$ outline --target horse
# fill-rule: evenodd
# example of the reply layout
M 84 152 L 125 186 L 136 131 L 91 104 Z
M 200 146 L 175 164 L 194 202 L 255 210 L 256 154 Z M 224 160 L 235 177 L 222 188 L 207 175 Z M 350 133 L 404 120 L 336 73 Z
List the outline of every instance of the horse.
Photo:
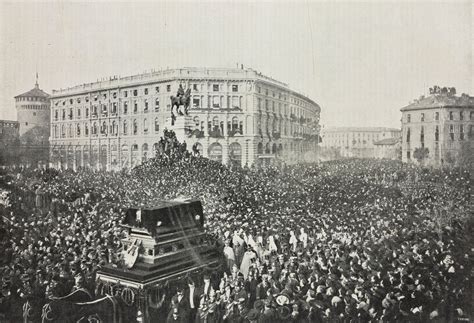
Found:
M 187 89 L 183 96 L 179 97 L 175 96 L 170 96 L 171 101 L 172 105 L 171 108 L 172 114 L 173 116 L 173 109 L 176 105 L 176 111 L 178 115 L 188 115 L 188 110 L 190 102 L 191 94 L 190 96 L 191 91 L 190 87 L 189 89 Z M 181 104 L 185 109 L 184 114 L 180 109 Z

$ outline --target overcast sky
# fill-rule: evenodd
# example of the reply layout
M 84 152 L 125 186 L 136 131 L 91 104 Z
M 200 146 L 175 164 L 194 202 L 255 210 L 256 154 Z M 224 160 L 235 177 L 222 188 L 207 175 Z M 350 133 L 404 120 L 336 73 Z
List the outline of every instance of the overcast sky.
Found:
M 470 1 L 381 3 L 377 2 L 279 2 L 273 1 L 262 3 L 240 2 L 155 2 L 131 3 L 94 2 L 76 3 L 58 1 L 49 3 L 31 2 L 0 2 L 0 119 L 16 119 L 13 97 L 32 88 L 35 81 L 35 70 L 39 73 L 40 87 L 49 93 L 54 89 L 95 81 L 102 77 L 136 74 L 146 70 L 170 67 L 235 67 L 237 62 L 284 82 L 289 83 L 290 87 L 307 95 L 322 106 L 321 124 L 327 126 L 400 126 L 400 108 L 426 92 L 430 85 L 456 86 L 458 93 L 474 93 L 472 57 L 472 10 Z

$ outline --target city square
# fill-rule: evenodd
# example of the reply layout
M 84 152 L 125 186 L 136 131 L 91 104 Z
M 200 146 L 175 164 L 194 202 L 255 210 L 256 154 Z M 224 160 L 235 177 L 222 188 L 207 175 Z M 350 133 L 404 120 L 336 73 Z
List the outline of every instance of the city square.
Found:
M 2 106 L 0 125 L 0 322 L 348 322 L 469 322 L 473 317 L 474 222 L 472 215 L 472 184 L 474 133 L 474 98 L 468 94 L 472 89 L 472 48 L 461 41 L 467 17 L 457 18 L 473 4 L 463 3 L 348 4 L 302 3 L 208 4 L 155 2 L 135 4 L 65 3 L 63 9 L 52 3 L 2 3 L 1 16 L 16 13 L 68 29 L 67 23 L 110 36 L 116 33 L 105 21 L 96 24 L 90 20 L 107 8 L 113 18 L 130 11 L 132 24 L 121 35 L 143 50 L 149 43 L 146 36 L 134 37 L 137 31 L 176 29 L 168 37 L 156 31 L 166 45 L 154 44 L 161 67 L 139 73 L 141 65 L 156 62 L 144 52 L 126 53 L 126 58 L 101 56 L 94 47 L 79 48 L 42 23 L 24 33 L 2 31 L 15 47 L 36 48 L 46 62 L 27 61 L 29 54 L 23 54 L 26 66 L 19 72 L 4 62 L 22 63 L 8 48 L 1 66 L 5 79 L 11 78 L 0 94 L 11 102 Z M 420 50 L 410 37 L 427 44 L 419 19 L 431 19 L 429 14 L 446 14 L 446 22 L 437 21 L 440 35 L 459 50 L 439 50 L 432 59 L 451 58 L 451 68 L 419 63 L 430 58 L 407 55 L 391 61 L 400 71 L 389 70 L 384 61 L 393 54 L 377 42 L 388 42 L 374 26 L 390 34 L 417 27 L 413 35 L 392 40 L 407 51 Z M 289 46 L 308 49 L 293 63 L 285 49 L 274 57 L 267 56 L 265 37 L 272 38 L 269 25 L 279 31 L 275 39 L 298 39 L 295 32 L 302 31 L 302 40 Z M 354 28 L 356 43 L 335 26 L 332 36 L 342 38 L 335 43 L 352 51 L 337 54 L 325 32 L 331 32 L 332 20 Z M 346 73 L 332 58 L 342 56 L 343 62 L 355 60 L 356 55 L 371 56 L 370 47 L 380 55 L 373 68 L 357 61 Z M 249 31 L 258 26 L 261 30 L 248 37 L 248 48 L 236 44 L 228 31 Z M 29 37 L 37 38 L 44 29 L 52 33 L 43 39 L 53 47 L 29 43 Z M 207 50 L 225 35 L 226 55 Z M 184 35 L 187 27 L 209 31 L 196 38 L 196 30 L 177 42 L 173 35 Z M 103 41 L 115 51 L 122 46 L 97 34 L 89 42 Z M 90 34 L 79 29 L 73 38 L 85 45 Z M 379 82 L 369 80 L 399 73 L 398 79 Z M 328 47 L 314 48 L 314 39 L 324 39 Z M 240 56 L 251 64 L 227 62 Z M 127 76 L 99 76 L 111 70 Z M 347 86 L 343 90 L 331 88 L 331 82 Z M 291 18 L 295 30 L 287 30 L 287 17 Z M 359 89 L 377 88 L 361 96 Z M 248 24 L 229 27 L 240 19 Z M 448 25 L 458 33 L 452 40 Z M 98 54 L 92 58 L 82 56 L 81 52 Z M 407 67 L 419 64 L 418 74 Z M 355 76 L 368 81 L 355 85 Z

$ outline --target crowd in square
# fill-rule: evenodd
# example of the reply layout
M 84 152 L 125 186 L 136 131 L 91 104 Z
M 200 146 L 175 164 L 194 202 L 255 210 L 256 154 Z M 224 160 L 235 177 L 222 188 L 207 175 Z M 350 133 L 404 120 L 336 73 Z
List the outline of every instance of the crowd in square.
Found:
M 124 209 L 153 199 L 198 198 L 203 202 L 206 229 L 219 243 L 226 258 L 226 272 L 221 277 L 209 272 L 199 279 L 188 278 L 160 305 L 168 322 L 403 322 L 452 321 L 472 316 L 473 222 L 469 212 L 472 180 L 468 171 L 460 169 L 427 169 L 394 161 L 353 159 L 275 168 L 231 168 L 189 153 L 169 132 L 163 140 L 163 154 L 130 171 L 112 172 L 24 169 L 9 169 L 2 173 L 1 189 L 9 194 L 0 207 L 0 274 L 1 278 L 0 313 L 14 320 L 23 320 L 25 313 L 31 321 L 41 321 L 42 308 L 49 298 L 67 295 L 77 289 L 87 290 L 93 297 L 96 287 L 95 273 L 103 266 L 113 261 L 122 248 L 120 239 L 125 235 L 120 225 Z

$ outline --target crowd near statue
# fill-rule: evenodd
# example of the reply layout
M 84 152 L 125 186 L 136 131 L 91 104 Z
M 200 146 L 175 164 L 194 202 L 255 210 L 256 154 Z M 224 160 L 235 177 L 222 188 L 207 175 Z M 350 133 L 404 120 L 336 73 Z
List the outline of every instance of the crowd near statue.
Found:
M 181 84 L 180 83 L 176 96 L 170 96 L 171 102 L 171 111 L 172 125 L 174 125 L 174 121 L 175 121 L 177 116 L 180 115 L 178 116 L 188 115 L 188 111 L 190 103 L 191 93 L 191 89 L 189 88 L 185 91 Z
M 59 323 L 68 322 L 68 313 L 78 313 L 78 305 L 65 309 L 58 300 L 80 296 L 81 301 L 96 306 L 103 291 L 112 297 L 102 299 L 103 310 L 87 307 L 100 315 L 112 311 L 117 301 L 137 306 L 146 302 L 155 310 L 162 309 L 157 322 L 302 322 L 467 322 L 472 318 L 473 220 L 467 210 L 471 204 L 472 182 L 469 172 L 459 168 L 429 169 L 396 161 L 368 159 L 350 159 L 275 168 L 231 168 L 199 156 L 197 149 L 192 156 L 171 132 L 167 131 L 160 142 L 161 154 L 128 172 L 99 172 L 91 170 L 69 170 L 9 169 L 0 175 L 0 188 L 8 191 L 8 203 L 0 204 L 0 320 L 34 322 L 60 316 Z M 96 273 L 102 266 L 117 264 L 125 231 L 120 225 L 124 210 L 130 205 L 146 204 L 157 198 L 170 200 L 182 196 L 196 198 L 202 201 L 206 221 L 204 225 L 207 233 L 212 235 L 224 254 L 225 274 L 211 271 L 200 276 L 183 278 L 165 294 L 149 295 L 149 299 L 137 298 L 97 284 Z M 437 217 L 433 210 L 447 210 Z M 122 322 L 137 322 L 137 317 Z

